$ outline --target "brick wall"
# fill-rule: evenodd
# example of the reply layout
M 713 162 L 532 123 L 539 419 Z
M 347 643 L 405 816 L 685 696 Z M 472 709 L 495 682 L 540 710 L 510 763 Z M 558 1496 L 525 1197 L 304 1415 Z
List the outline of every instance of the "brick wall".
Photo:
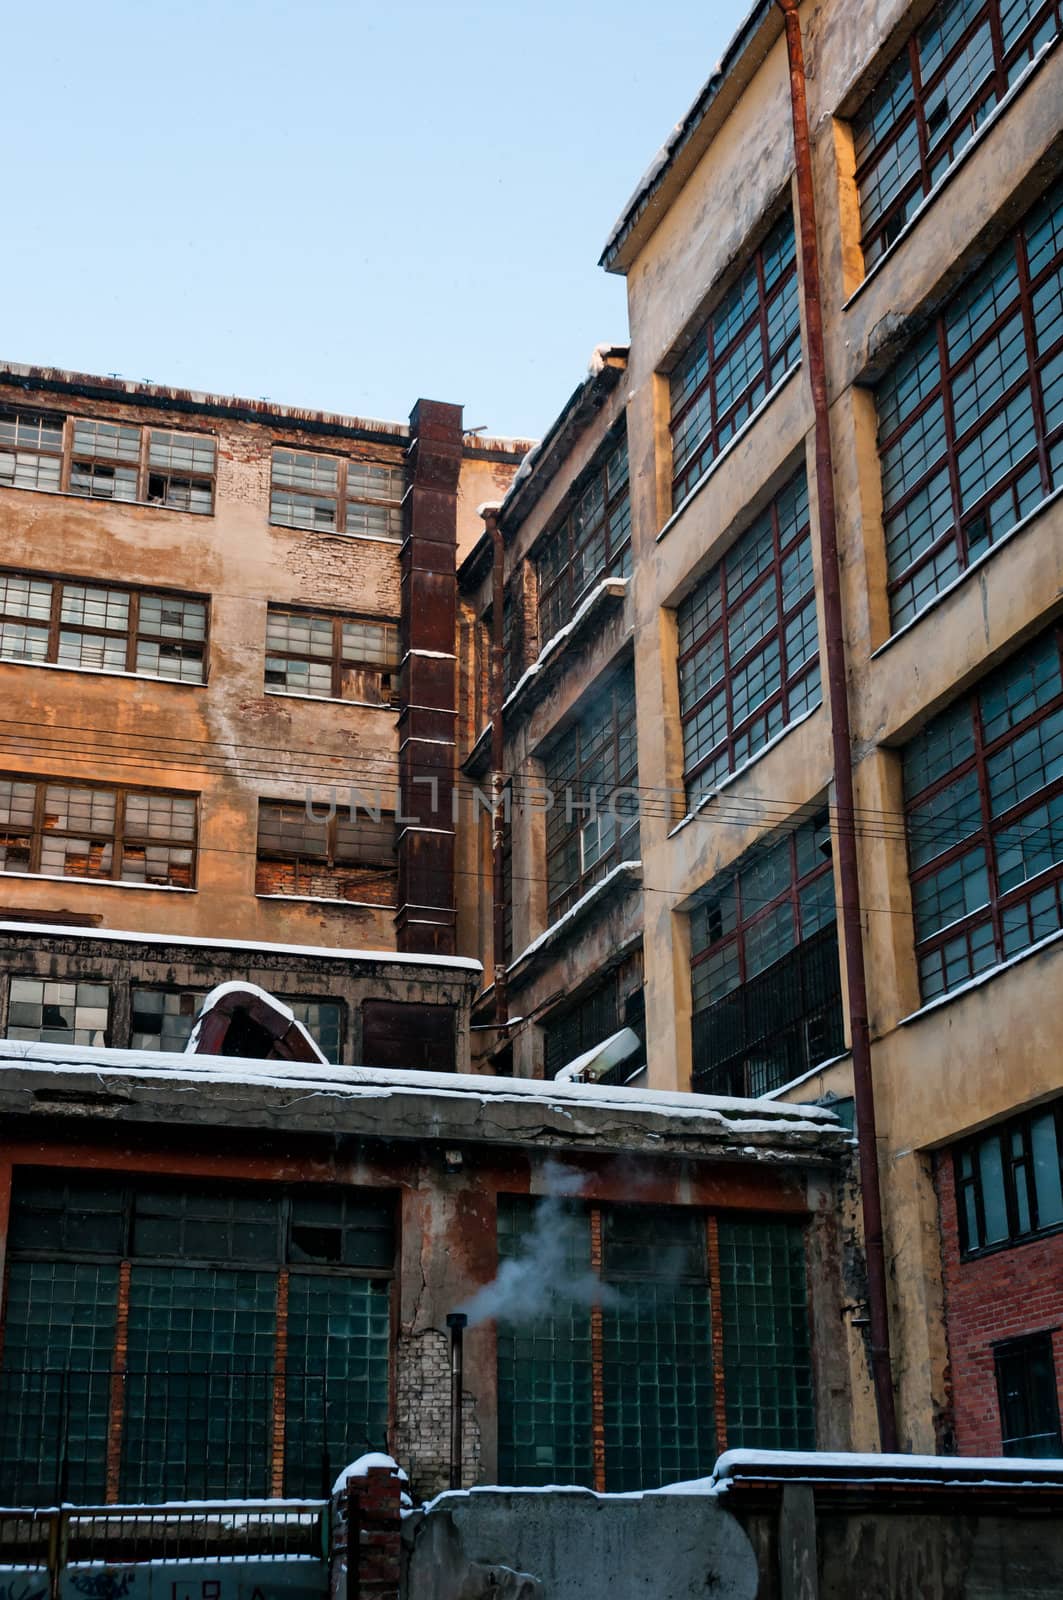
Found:
M 392 1454 L 409 1473 L 414 1503 L 429 1499 L 449 1487 L 450 1419 L 450 1365 L 448 1336 L 439 1330 L 431 1329 L 400 1336 L 396 1353 L 396 1423 Z M 472 1394 L 463 1395 L 463 1484 L 467 1486 L 478 1481 L 480 1457 L 480 1433 Z
M 1063 1407 L 1063 1234 L 1036 1239 L 968 1261 L 961 1260 L 952 1157 L 943 1153 L 936 1162 L 936 1179 L 939 1198 L 952 1414 L 957 1450 L 962 1455 L 998 1455 L 1001 1450 L 1001 1423 L 992 1346 L 1002 1341 L 1053 1329 L 1054 1356 L 1061 1411 Z

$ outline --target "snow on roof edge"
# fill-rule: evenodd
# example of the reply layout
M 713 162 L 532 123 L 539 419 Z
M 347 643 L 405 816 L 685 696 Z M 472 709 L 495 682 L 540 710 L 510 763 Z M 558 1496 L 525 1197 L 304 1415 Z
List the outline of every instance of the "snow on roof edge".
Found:
M 426 953 L 365 950 L 354 948 L 275 943 L 234 938 L 180 934 L 159 934 L 119 929 L 4 920 L 0 917 L 0 933 L 43 933 L 67 936 L 124 940 L 137 943 L 248 950 L 335 959 L 433 966 L 477 973 L 483 973 L 483 964 L 476 959 L 462 956 L 447 957 Z

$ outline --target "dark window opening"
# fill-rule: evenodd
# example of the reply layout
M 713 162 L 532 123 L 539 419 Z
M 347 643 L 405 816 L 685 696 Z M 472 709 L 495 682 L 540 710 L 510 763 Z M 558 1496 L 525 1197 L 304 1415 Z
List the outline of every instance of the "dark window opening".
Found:
M 1051 1333 L 1044 1332 L 999 1346 L 994 1353 L 1001 1421 L 1002 1452 L 1005 1457 L 1055 1458 L 1063 1455 L 1057 1383 Z
M 1024 1113 L 954 1148 L 953 1160 L 961 1249 L 966 1256 L 1063 1228 L 1063 1100 Z

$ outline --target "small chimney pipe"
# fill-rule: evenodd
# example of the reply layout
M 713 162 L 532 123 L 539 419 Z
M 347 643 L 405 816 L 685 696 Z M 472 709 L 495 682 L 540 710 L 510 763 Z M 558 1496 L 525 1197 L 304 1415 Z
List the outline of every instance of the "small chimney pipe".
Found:
M 451 1338 L 450 1363 L 451 1388 L 450 1467 L 450 1489 L 462 1489 L 463 1422 L 462 1413 L 463 1381 L 463 1340 L 468 1318 L 464 1312 L 453 1312 L 448 1314 L 446 1319 Z

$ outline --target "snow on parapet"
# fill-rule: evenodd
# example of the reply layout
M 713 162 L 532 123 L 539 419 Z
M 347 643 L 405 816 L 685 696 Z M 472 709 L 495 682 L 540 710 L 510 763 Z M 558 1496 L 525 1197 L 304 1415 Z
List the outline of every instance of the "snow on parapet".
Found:
M 476 515 L 481 518 L 485 518 L 489 514 L 496 514 L 501 511 L 503 502 L 500 500 L 482 502 L 476 509 Z
M 101 1081 L 132 1077 L 157 1084 L 177 1082 L 183 1084 L 227 1083 L 298 1091 L 301 1097 L 322 1096 L 353 1099 L 432 1098 L 442 1101 L 475 1101 L 486 1107 L 500 1104 L 546 1106 L 567 1117 L 583 1111 L 631 1112 L 668 1119 L 699 1120 L 740 1138 L 756 1133 L 812 1133 L 848 1139 L 848 1134 L 830 1109 L 814 1105 L 793 1105 L 773 1100 L 588 1084 L 562 1083 L 465 1073 L 437 1073 L 415 1070 L 333 1066 L 318 1074 L 312 1063 L 180 1055 L 106 1047 L 51 1045 L 7 1039 L 0 1041 L 0 1078 L 6 1070 L 23 1068 L 45 1073 L 90 1075 Z
M 641 860 L 635 859 L 618 863 L 571 906 L 567 912 L 539 935 L 509 964 L 508 971 L 513 972 L 520 964 L 545 945 L 555 939 L 566 925 L 581 917 L 594 901 L 603 895 L 608 886 L 622 874 L 641 874 L 642 866 Z
M 152 933 L 99 927 L 78 927 L 40 923 L 0 921 L 0 933 L 58 934 L 65 938 L 111 939 L 142 944 L 244 950 L 350 961 L 391 962 L 414 966 L 431 966 L 478 974 L 483 972 L 482 963 L 474 958 L 431 954 L 278 943 L 231 938 Z
M 587 595 L 570 620 L 544 645 L 535 661 L 527 668 L 503 703 L 503 713 L 522 695 L 528 683 L 540 674 L 550 659 L 573 633 L 590 612 L 608 596 L 621 597 L 625 594 L 629 579 L 622 577 L 610 577 L 603 580 Z

